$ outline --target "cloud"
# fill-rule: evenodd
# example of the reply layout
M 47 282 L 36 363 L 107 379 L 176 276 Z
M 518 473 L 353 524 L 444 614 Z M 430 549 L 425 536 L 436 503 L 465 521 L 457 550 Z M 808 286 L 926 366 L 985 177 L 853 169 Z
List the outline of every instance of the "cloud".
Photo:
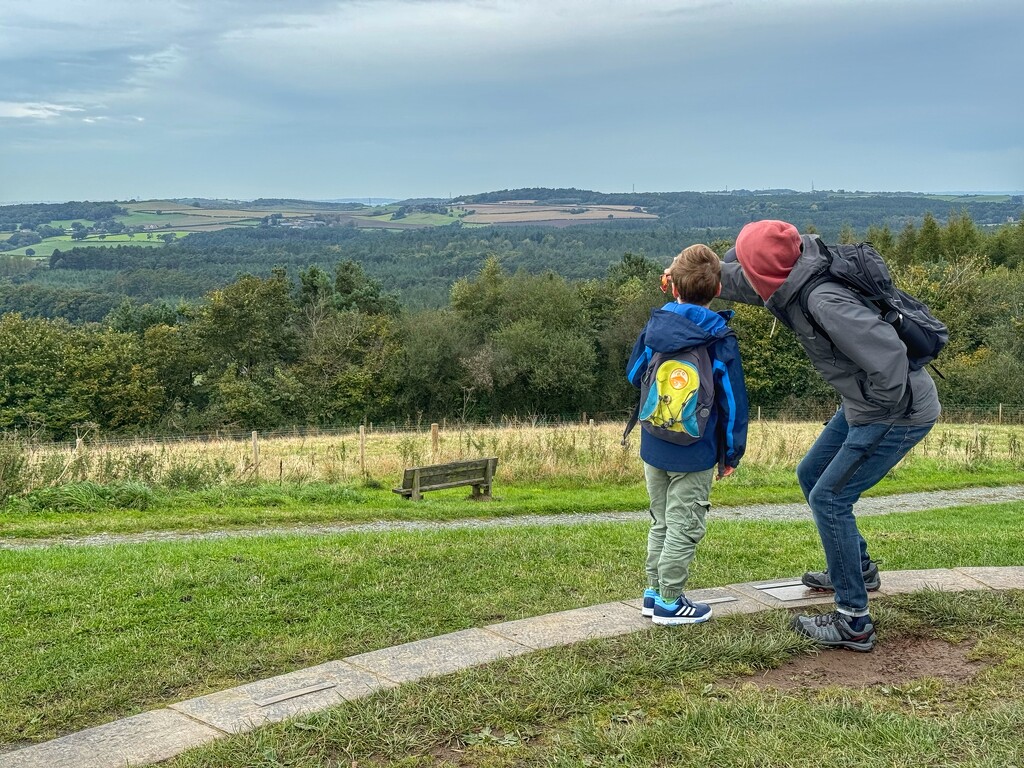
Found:
M 1021 100 L 1012 97 L 1016 73 L 1024 70 L 1024 9 L 1019 0 L 693 0 L 288 0 L 167 0 L 161 3 L 104 0 L 101 12 L 83 13 L 81 0 L 34 0 L 5 7 L 0 32 L 0 133 L 3 146 L 22 149 L 0 155 L 0 170 L 26 184 L 58 184 L 38 197 L 64 196 L 76 172 L 84 190 L 108 183 L 109 194 L 137 196 L 139 159 L 161 183 L 174 183 L 181 195 L 229 191 L 231 196 L 293 194 L 392 196 L 541 184 L 619 189 L 704 189 L 765 186 L 886 188 L 999 188 L 1007 178 L 1024 178 Z
M 84 111 L 79 107 L 42 102 L 16 102 L 0 101 L 0 118 L 39 120 L 51 120 L 62 117 L 70 113 Z

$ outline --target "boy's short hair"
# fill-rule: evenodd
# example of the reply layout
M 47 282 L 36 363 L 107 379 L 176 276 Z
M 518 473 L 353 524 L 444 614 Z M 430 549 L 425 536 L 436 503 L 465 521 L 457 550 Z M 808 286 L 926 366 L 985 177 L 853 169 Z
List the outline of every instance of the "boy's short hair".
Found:
M 697 244 L 688 247 L 675 257 L 670 267 L 669 275 L 679 297 L 683 302 L 706 306 L 718 295 L 721 276 L 721 264 L 718 256 L 709 246 L 702 244 Z

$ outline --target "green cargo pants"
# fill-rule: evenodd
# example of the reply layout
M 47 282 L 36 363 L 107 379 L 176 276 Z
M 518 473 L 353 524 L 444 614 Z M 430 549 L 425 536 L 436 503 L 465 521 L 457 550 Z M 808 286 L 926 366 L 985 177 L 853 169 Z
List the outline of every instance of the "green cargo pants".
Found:
M 689 574 L 689 567 L 694 558 L 697 545 L 706 533 L 706 512 L 710 507 L 709 497 L 715 468 L 696 472 L 674 472 L 658 469 L 645 463 L 644 467 L 646 483 L 650 499 L 651 528 L 649 532 L 646 570 L 648 585 L 658 591 L 663 601 L 671 603 L 683 593 Z

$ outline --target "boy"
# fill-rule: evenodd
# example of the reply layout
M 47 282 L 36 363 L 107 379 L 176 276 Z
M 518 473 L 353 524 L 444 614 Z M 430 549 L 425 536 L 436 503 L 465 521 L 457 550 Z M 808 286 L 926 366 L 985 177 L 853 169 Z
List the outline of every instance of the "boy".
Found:
M 708 306 L 721 290 L 719 257 L 708 246 L 697 244 L 682 250 L 666 273 L 675 301 L 655 310 L 636 341 L 626 372 L 633 386 L 648 388 L 655 380 L 663 389 L 646 398 L 638 410 L 642 426 L 640 449 L 650 501 L 651 524 L 646 561 L 648 588 L 644 591 L 643 614 L 658 624 L 669 625 L 699 623 L 711 618 L 711 607 L 688 600 L 683 592 L 698 542 L 703 538 L 713 473 L 717 464 L 719 478 L 731 475 L 743 454 L 746 440 L 748 406 L 736 336 L 726 324 L 733 312 L 713 312 Z M 696 374 L 702 369 L 713 381 L 704 381 L 704 399 L 713 398 L 713 404 L 697 401 L 702 394 Z M 674 406 L 673 398 L 681 392 L 686 401 Z

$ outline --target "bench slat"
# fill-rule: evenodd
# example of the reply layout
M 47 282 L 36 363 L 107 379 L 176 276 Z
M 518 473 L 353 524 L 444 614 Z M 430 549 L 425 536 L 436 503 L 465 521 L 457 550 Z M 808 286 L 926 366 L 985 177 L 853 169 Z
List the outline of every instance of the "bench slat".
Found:
M 484 479 L 486 475 L 486 467 L 482 468 L 475 468 L 460 470 L 433 471 L 429 468 L 420 469 L 419 477 L 422 484 L 440 482 L 446 482 L 462 480 L 468 480 L 477 478 Z M 412 473 L 409 474 L 410 482 L 412 477 Z

